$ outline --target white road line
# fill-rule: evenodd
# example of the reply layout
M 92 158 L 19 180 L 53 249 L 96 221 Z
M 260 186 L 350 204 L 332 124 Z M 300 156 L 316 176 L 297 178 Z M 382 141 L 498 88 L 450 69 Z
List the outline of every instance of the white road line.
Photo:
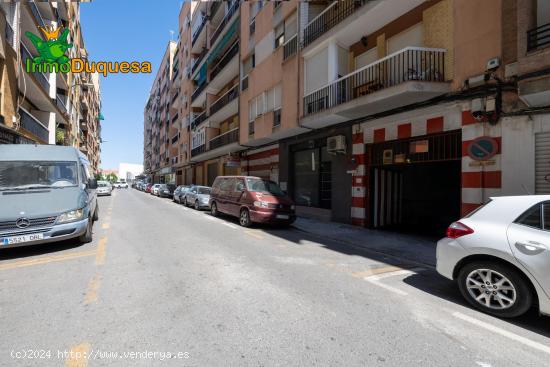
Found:
M 484 322 L 472 317 L 466 315 L 459 312 L 454 312 L 452 315 L 457 318 L 483 328 L 487 330 L 523 344 L 537 350 L 550 354 L 550 347 L 537 342 L 531 340 L 516 334 L 497 327 L 488 323 Z
M 378 281 L 382 279 L 400 275 L 408 275 L 413 274 L 419 271 L 426 270 L 423 268 L 414 268 L 409 270 L 407 269 L 401 270 L 397 270 L 395 271 L 377 275 L 368 276 L 363 279 L 367 280 Z
M 221 222 L 221 224 L 222 224 L 233 229 L 237 229 L 240 227 L 237 227 L 237 226 L 227 222 Z
M 203 215 L 203 217 L 212 221 L 218 221 L 217 219 L 208 215 Z
M 376 279 L 372 279 L 372 278 L 367 277 L 363 279 L 367 280 L 366 281 L 377 286 L 385 289 L 399 295 L 403 296 L 407 296 L 409 294 L 401 290 L 387 285 L 380 282 Z

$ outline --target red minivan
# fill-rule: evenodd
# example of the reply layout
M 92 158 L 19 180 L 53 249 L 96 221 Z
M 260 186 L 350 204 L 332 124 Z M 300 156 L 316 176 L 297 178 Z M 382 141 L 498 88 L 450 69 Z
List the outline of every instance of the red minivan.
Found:
M 218 176 L 213 183 L 209 201 L 212 215 L 216 216 L 221 213 L 237 217 L 241 226 L 247 227 L 254 223 L 268 223 L 289 225 L 295 221 L 295 207 L 293 202 L 280 188 L 275 182 L 252 176 Z

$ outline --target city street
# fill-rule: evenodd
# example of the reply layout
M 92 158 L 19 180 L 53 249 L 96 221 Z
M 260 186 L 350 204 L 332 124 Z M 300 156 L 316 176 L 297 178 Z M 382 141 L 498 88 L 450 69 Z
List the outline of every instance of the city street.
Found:
M 100 220 L 94 224 L 94 241 L 83 246 L 72 242 L 0 251 L 0 366 L 298 366 L 545 366 L 550 358 L 550 318 L 539 316 L 533 311 L 518 319 L 510 321 L 490 317 L 466 306 L 454 284 L 437 275 L 434 269 L 393 256 L 387 257 L 313 236 L 299 230 L 255 226 L 249 229 L 242 228 L 232 218 L 214 218 L 207 212 L 202 212 L 131 189 L 118 189 L 109 197 L 99 197 Z

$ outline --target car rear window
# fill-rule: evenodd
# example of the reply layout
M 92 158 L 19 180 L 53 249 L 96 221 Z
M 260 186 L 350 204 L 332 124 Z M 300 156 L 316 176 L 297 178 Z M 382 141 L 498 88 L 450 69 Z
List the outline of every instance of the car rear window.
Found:
M 202 188 L 198 188 L 198 194 L 210 194 L 211 190 L 210 188 L 200 187 Z
M 516 219 L 515 223 L 521 224 L 527 226 L 539 229 L 542 229 L 541 212 L 541 204 L 537 204 L 530 208 L 521 215 Z

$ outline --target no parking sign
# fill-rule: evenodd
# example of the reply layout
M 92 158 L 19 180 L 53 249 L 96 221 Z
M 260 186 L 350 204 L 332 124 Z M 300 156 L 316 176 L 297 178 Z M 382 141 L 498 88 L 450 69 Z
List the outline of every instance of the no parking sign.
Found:
M 468 156 L 474 160 L 479 161 L 484 161 L 488 160 L 494 156 L 498 151 L 498 143 L 493 137 L 484 136 L 476 139 L 471 142 L 467 149 Z

